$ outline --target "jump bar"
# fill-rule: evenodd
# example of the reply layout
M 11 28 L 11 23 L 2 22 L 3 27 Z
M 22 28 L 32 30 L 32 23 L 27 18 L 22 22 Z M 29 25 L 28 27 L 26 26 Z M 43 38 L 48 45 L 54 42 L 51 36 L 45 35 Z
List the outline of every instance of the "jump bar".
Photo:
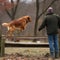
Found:
M 48 42 L 46 45 L 46 43 L 36 44 L 20 44 L 22 43 L 19 44 L 15 43 L 17 44 L 9 43 L 5 43 L 5 47 L 49 47 L 49 46 Z

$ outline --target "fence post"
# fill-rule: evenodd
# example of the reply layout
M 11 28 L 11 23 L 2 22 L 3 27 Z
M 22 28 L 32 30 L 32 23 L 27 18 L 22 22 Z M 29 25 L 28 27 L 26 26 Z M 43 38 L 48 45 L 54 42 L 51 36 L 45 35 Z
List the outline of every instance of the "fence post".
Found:
M 2 39 L 2 33 L 0 33 L 0 57 L 3 56 L 4 56 L 5 48 L 5 40 Z

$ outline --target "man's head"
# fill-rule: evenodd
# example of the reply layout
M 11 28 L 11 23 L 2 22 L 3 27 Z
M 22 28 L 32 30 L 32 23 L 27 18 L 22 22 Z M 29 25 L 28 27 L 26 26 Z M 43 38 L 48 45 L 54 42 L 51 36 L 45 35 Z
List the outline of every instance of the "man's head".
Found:
M 47 9 L 47 13 L 53 13 L 53 9 L 54 8 L 50 7 Z

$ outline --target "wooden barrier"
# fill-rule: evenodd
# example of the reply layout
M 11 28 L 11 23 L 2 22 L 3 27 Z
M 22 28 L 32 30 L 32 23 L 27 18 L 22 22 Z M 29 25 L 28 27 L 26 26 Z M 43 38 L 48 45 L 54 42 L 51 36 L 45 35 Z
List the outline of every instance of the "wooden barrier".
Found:
M 11 43 L 11 42 L 8 43 L 9 42 L 5 43 L 5 47 L 38 47 L 36 48 L 41 47 L 45 48 L 43 47 L 49 47 L 49 44 L 47 43 L 21 43 L 15 42 Z
M 49 47 L 49 44 L 47 43 L 35 42 L 17 42 L 9 41 L 7 42 L 6 40 L 5 45 L 5 47 Z M 11 37 L 15 40 L 19 40 L 17 39 L 22 40 L 34 40 L 32 39 L 38 40 L 38 41 L 43 39 L 47 39 L 47 37 L 23 37 L 17 36 L 13 36 Z M 4 35 L 3 37 L 5 37 Z

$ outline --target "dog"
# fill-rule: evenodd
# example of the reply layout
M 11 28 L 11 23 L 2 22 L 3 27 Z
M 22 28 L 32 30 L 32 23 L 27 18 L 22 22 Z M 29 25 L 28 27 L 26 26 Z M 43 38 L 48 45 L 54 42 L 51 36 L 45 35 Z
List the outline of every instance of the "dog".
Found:
M 13 32 L 16 30 L 22 31 L 26 28 L 27 24 L 28 23 L 32 21 L 30 16 L 24 16 L 15 20 L 13 20 L 8 23 L 2 23 L 2 26 L 7 28 L 8 31 L 7 32 L 8 35 L 12 36 Z

